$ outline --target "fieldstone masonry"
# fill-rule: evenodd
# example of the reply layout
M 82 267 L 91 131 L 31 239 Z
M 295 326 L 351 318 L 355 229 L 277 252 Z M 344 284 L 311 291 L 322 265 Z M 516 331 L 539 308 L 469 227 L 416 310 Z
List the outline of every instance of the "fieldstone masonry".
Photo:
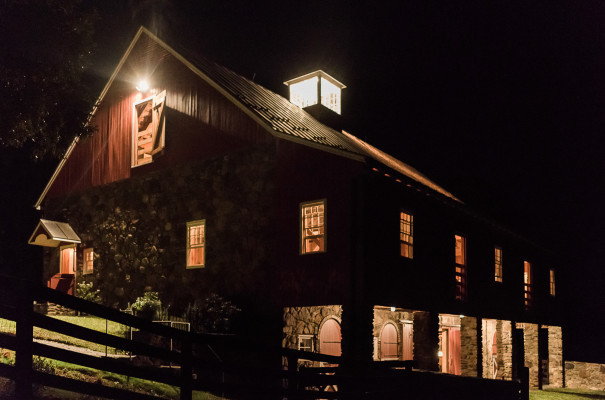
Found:
M 460 319 L 461 331 L 461 375 L 466 376 L 470 376 L 477 377 L 477 361 L 478 357 L 477 338 L 478 329 L 477 328 L 477 318 L 466 316 Z
M 329 305 L 325 306 L 293 307 L 285 307 L 283 318 L 284 322 L 283 327 L 283 333 L 282 348 L 298 349 L 298 339 L 299 335 L 313 335 L 314 348 L 316 352 L 318 348 L 318 336 L 321 325 L 327 318 L 334 318 L 340 322 L 342 319 L 342 306 L 338 305 Z
M 548 342 L 549 364 L 549 386 L 563 387 L 563 355 L 562 332 L 561 327 L 553 326 L 548 326 Z M 602 378 L 600 382 L 603 382 Z
M 539 364 L 538 341 L 538 325 L 529 323 L 517 323 L 517 328 L 523 329 L 525 357 L 524 358 L 525 366 L 529 368 L 529 381 L 530 387 L 538 387 L 539 383 Z
M 398 338 L 398 353 L 401 357 L 402 352 L 401 323 L 402 320 L 413 321 L 414 317 L 413 311 L 409 310 L 397 309 L 393 311 L 386 307 L 379 307 L 374 307 L 373 330 L 373 335 L 374 341 L 377 345 L 374 352 L 374 359 L 377 360 L 380 354 L 380 336 L 383 328 L 387 323 L 391 323 L 396 327 Z
M 566 387 L 573 388 L 605 391 L 605 364 L 590 363 L 574 361 L 565 361 L 565 379 Z

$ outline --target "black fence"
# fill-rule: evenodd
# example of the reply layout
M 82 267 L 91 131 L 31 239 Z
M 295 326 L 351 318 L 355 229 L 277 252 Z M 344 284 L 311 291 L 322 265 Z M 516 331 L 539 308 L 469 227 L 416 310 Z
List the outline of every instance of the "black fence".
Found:
M 33 285 L 26 281 L 2 276 L 4 284 L 0 294 L 0 318 L 16 321 L 16 335 L 0 333 L 0 348 L 16 350 L 15 366 L 0 364 L 0 375 L 15 381 L 15 394 L 18 399 L 32 399 L 32 383 L 86 394 L 117 399 L 158 399 L 158 397 L 37 371 L 32 362 L 34 355 L 128 376 L 164 383 L 180 388 L 180 399 L 192 399 L 192 390 L 203 390 L 231 399 L 383 399 L 393 396 L 420 399 L 462 399 L 477 398 L 510 400 L 527 398 L 527 383 L 471 378 L 413 370 L 411 361 L 397 361 L 354 363 L 338 357 L 262 345 L 230 335 L 196 334 L 155 323 L 44 287 Z M 33 301 L 50 302 L 75 310 L 122 324 L 138 330 L 149 337 L 162 337 L 159 341 L 149 340 L 139 342 L 86 328 L 34 312 Z M 99 357 L 35 342 L 33 338 L 33 326 L 129 352 L 137 356 L 160 360 L 176 368 L 137 365 L 130 360 Z M 178 345 L 166 346 L 167 341 Z

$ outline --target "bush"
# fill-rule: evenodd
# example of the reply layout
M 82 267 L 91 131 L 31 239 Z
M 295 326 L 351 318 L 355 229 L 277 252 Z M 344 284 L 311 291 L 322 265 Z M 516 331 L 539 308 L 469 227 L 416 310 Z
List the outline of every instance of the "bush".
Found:
M 77 297 L 81 298 L 81 299 L 89 301 L 100 304 L 101 303 L 100 290 L 96 289 L 93 289 L 93 282 L 89 283 L 81 283 L 77 285 L 76 293 Z
M 241 310 L 231 302 L 216 294 L 210 294 L 201 304 L 196 301 L 188 306 L 185 313 L 186 318 L 190 323 L 193 331 L 197 332 L 220 333 L 233 333 L 234 323 Z
M 137 298 L 134 303 L 131 307 L 133 311 L 135 311 L 137 316 L 148 319 L 152 319 L 155 315 L 161 308 L 161 302 L 159 298 L 158 292 L 145 292 L 143 296 Z

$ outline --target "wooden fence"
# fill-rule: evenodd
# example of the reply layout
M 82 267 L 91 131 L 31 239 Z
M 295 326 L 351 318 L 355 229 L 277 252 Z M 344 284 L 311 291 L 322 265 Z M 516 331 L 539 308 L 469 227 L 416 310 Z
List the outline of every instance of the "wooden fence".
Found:
M 15 366 L 0 364 L 0 375 L 15 380 L 15 394 L 18 399 L 32 399 L 32 383 L 85 394 L 118 399 L 158 399 L 158 397 L 133 392 L 125 389 L 81 381 L 35 370 L 32 361 L 34 355 L 179 387 L 181 399 L 191 400 L 193 389 L 207 391 L 232 399 L 380 399 L 405 394 L 413 398 L 439 399 L 484 398 L 509 400 L 526 398 L 519 381 L 496 381 L 425 372 L 413 371 L 411 361 L 396 361 L 361 363 L 348 362 L 338 357 L 262 345 L 229 335 L 196 334 L 158 324 L 25 281 L 7 277 L 0 277 L 4 283 L 0 296 L 0 317 L 16 322 L 16 335 L 0 333 L 0 347 L 16 351 Z M 135 328 L 150 335 L 156 335 L 179 343 L 178 351 L 159 345 L 135 341 L 82 327 L 34 312 L 33 300 L 40 302 L 46 301 Z M 165 368 L 137 366 L 127 360 L 97 357 L 33 341 L 33 326 L 99 344 L 124 350 L 133 354 L 163 360 L 179 368 Z

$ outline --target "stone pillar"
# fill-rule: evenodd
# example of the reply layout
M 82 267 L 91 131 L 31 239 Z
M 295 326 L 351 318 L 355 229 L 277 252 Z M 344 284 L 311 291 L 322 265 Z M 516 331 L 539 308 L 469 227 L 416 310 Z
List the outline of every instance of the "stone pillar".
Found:
M 511 321 L 507 321 L 497 320 L 496 324 L 498 344 L 497 342 L 498 360 L 498 367 L 499 371 L 498 376 L 499 379 L 512 380 L 513 376 L 513 346 L 511 326 Z
M 523 326 L 524 348 L 525 350 L 524 365 L 529 368 L 529 381 L 530 387 L 538 387 L 539 383 L 539 366 L 538 337 L 538 324 L 524 323 L 522 324 L 518 324 Z
M 563 356 L 562 333 L 561 327 L 553 326 L 548 326 L 548 345 L 549 367 L 549 380 L 551 386 L 563 387 Z
M 478 331 L 477 326 L 477 318 L 466 316 L 460 319 L 461 329 L 461 375 L 466 376 L 470 376 L 477 377 L 477 372 L 478 349 L 477 342 L 477 335 Z
M 426 370 L 435 371 L 439 371 L 439 360 L 438 356 L 439 340 L 439 321 L 438 314 L 433 312 L 414 311 L 413 328 L 414 356 L 414 361 L 416 368 Z

